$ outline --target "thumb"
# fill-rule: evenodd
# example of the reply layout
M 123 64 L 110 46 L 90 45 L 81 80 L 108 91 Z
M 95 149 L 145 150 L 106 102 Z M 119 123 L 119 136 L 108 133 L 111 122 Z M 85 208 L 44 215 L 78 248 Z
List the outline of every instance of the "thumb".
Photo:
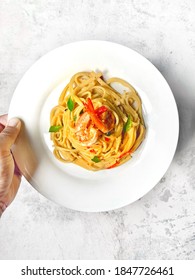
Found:
M 16 118 L 13 118 L 9 120 L 7 125 L 2 131 L 0 134 L 0 153 L 6 152 L 10 150 L 11 147 L 14 143 L 19 133 L 21 125 L 21 121 L 20 120 Z

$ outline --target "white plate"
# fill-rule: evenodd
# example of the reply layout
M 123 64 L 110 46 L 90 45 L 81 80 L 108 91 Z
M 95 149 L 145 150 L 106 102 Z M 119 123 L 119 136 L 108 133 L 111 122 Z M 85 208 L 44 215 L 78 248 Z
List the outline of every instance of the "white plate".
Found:
M 77 210 L 91 212 L 112 210 L 126 205 L 133 202 L 141 197 L 154 187 L 165 173 L 171 162 L 177 146 L 179 129 L 178 112 L 173 95 L 166 81 L 156 68 L 145 58 L 136 52 L 119 44 L 103 41 L 83 41 L 65 45 L 50 52 L 37 61 L 26 73 L 18 85 L 14 93 L 9 112 L 9 118 L 17 116 L 25 123 L 22 132 L 13 150 L 17 162 L 27 180 L 44 196 L 66 207 Z M 54 158 L 48 131 L 50 110 L 56 104 L 62 88 L 77 71 L 99 70 L 103 72 L 105 78 L 112 77 L 119 77 L 131 83 L 137 90 L 142 100 L 147 132 L 144 142 L 134 154 L 132 159 L 125 164 L 113 169 L 94 172 L 86 170 L 73 164 L 63 164 Z

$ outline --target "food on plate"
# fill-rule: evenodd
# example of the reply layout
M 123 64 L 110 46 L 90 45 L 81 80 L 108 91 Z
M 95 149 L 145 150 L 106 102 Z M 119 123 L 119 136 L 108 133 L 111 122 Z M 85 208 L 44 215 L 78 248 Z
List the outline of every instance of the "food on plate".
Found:
M 86 169 L 95 171 L 105 169 L 111 169 L 124 163 L 132 157 L 133 152 L 137 149 L 144 139 L 146 131 L 143 116 L 141 99 L 133 86 L 124 80 L 119 78 L 111 78 L 105 81 L 101 72 L 97 73 L 93 72 L 80 72 L 75 74 L 70 80 L 63 90 L 59 98 L 58 105 L 51 110 L 50 117 L 50 125 L 51 139 L 53 143 L 55 157 L 63 162 L 76 164 Z M 117 85 L 123 88 L 122 94 L 116 88 Z

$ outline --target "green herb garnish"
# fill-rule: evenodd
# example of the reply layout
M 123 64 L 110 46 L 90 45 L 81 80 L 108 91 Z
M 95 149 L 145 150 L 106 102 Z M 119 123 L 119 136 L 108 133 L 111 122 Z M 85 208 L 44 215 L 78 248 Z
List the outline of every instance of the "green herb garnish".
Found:
M 67 102 L 68 109 L 71 111 L 73 111 L 74 107 L 74 103 L 72 99 L 70 98 L 72 97 L 70 97 Z
M 49 128 L 49 132 L 57 132 L 63 127 L 61 126 L 52 126 Z
M 94 156 L 91 160 L 96 163 L 97 163 L 101 161 L 98 156 Z
M 130 116 L 128 116 L 128 118 L 123 128 L 123 132 L 125 133 L 126 132 L 130 130 L 128 129 L 130 129 L 132 125 L 132 121 Z
M 74 123 L 77 119 L 77 117 L 76 115 L 73 117 Z

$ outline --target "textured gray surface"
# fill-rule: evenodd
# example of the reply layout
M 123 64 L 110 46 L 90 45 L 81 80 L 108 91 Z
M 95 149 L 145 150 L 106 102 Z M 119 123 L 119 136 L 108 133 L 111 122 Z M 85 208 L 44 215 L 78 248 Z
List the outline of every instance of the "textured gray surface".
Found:
M 137 51 L 149 59 L 161 72 L 167 80 L 172 89 L 178 106 L 180 118 L 180 135 L 178 147 L 172 163 L 167 172 L 158 184 L 143 198 L 128 206 L 115 211 L 103 213 L 81 213 L 69 210 L 54 204 L 40 195 L 24 180 L 14 202 L 0 219 L 0 259 L 195 259 L 195 81 L 194 77 L 195 69 L 195 2 L 191 0 L 155 1 L 143 0 L 139 1 L 117 0 L 84 1 L 60 0 L 47 1 L 19 0 L 0 1 L 0 113 L 7 112 L 14 89 L 26 70 L 41 56 L 55 47 L 71 42 L 86 39 L 97 39 L 108 40 L 123 44 Z

